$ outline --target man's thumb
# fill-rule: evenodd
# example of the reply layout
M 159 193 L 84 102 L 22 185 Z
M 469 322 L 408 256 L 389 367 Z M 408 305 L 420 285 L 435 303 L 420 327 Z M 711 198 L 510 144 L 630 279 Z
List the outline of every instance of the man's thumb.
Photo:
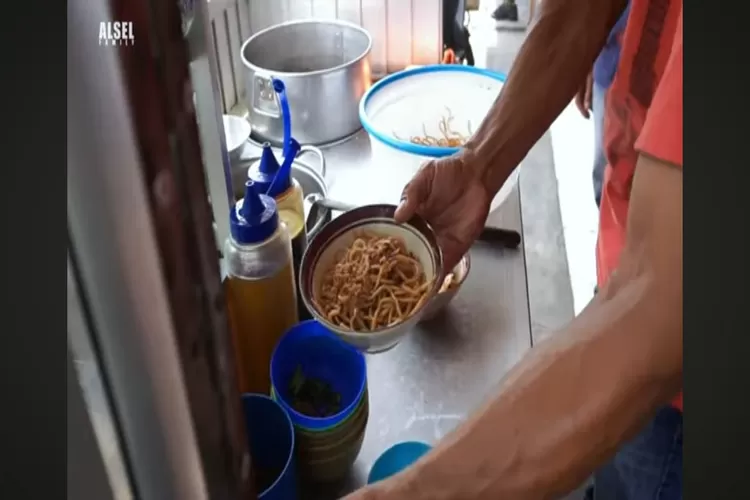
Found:
M 409 196 L 406 189 L 395 212 L 394 217 L 395 221 L 400 224 L 406 222 L 414 216 L 418 203 L 414 196 Z

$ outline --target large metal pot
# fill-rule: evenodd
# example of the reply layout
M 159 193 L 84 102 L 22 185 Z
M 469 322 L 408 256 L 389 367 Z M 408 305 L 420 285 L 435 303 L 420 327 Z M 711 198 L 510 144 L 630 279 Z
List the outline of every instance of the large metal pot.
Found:
M 357 131 L 361 126 L 358 115 L 359 100 L 371 84 L 369 56 L 373 42 L 368 32 L 353 23 L 331 20 L 304 20 L 283 23 L 258 32 L 247 40 L 240 50 L 245 71 L 246 101 L 254 139 L 278 145 L 283 142 L 283 125 L 279 102 L 271 82 L 272 75 L 284 82 L 291 112 L 292 136 L 302 144 L 320 145 L 341 139 Z

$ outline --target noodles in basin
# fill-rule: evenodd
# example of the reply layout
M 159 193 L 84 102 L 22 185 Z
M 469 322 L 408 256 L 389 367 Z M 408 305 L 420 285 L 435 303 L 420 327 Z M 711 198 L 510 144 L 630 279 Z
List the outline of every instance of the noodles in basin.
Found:
M 369 233 L 359 234 L 342 255 L 337 258 L 332 268 L 326 271 L 315 301 L 315 306 L 326 319 L 337 326 L 359 332 L 369 332 L 396 324 L 407 318 L 423 304 L 431 285 L 426 278 L 421 263 L 406 248 L 403 241 L 397 238 Z
M 439 137 L 428 134 L 426 126 L 422 124 L 423 136 L 410 136 L 409 142 L 420 145 L 427 146 L 452 147 L 460 147 L 464 146 L 472 134 L 471 126 L 471 122 L 468 122 L 468 135 L 464 135 L 452 129 L 452 124 L 454 117 L 450 109 L 446 107 L 447 115 L 442 116 L 438 124 L 438 129 L 442 137 Z M 393 136 L 400 140 L 403 140 L 394 131 Z

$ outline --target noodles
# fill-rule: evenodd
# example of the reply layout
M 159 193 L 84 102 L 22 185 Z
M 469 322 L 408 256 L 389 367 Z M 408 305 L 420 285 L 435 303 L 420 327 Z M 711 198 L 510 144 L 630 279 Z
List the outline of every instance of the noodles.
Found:
M 452 130 L 451 123 L 454 119 L 450 108 L 446 107 L 447 112 L 447 116 L 443 116 L 438 123 L 438 128 L 443 137 L 437 137 L 429 135 L 423 123 L 423 136 L 411 136 L 409 140 L 412 143 L 427 146 L 452 147 L 460 147 L 466 144 L 469 138 L 472 134 L 470 121 L 467 123 L 468 127 L 468 137 Z M 394 136 L 399 138 L 394 131 Z
M 358 235 L 342 256 L 336 259 L 334 266 L 326 272 L 314 303 L 317 310 L 329 321 L 337 326 L 360 332 L 369 332 L 396 324 L 406 319 L 423 304 L 431 285 L 426 278 L 421 263 L 406 248 L 403 241 L 397 238 L 369 233 L 363 233 Z

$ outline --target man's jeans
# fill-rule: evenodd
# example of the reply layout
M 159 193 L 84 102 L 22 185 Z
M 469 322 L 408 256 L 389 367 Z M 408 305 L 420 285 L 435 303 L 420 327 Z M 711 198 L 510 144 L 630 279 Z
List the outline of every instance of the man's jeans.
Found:
M 663 408 L 638 436 L 621 447 L 611 462 L 595 473 L 593 491 L 587 492 L 586 498 L 596 500 L 682 500 L 682 449 L 683 435 L 682 412 L 670 406 Z
M 605 97 L 607 89 L 594 82 L 592 83 L 592 111 L 594 123 L 594 142 L 595 148 L 594 152 L 593 181 L 595 200 L 598 208 L 600 205 L 603 180 L 605 167 L 607 163 L 603 144 L 604 140 L 604 127 Z

